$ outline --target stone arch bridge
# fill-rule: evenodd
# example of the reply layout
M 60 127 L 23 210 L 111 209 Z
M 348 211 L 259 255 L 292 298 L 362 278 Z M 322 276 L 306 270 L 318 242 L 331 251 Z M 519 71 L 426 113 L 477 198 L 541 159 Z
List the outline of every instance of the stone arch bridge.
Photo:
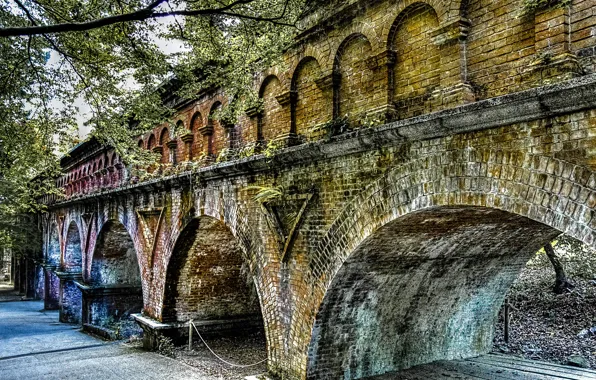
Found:
M 43 250 L 34 276 L 18 278 L 19 286 L 34 289 L 48 309 L 59 308 L 61 321 L 81 323 L 91 328 L 135 314 L 145 333 L 145 343 L 151 347 L 160 335 L 180 337 L 182 327 L 191 319 L 215 330 L 263 329 L 266 336 L 269 373 L 285 379 L 355 379 L 380 374 L 435 360 L 470 357 L 490 350 L 494 322 L 506 291 L 532 253 L 562 232 L 596 247 L 596 33 L 596 14 L 592 0 L 574 0 L 561 6 L 522 11 L 520 1 L 413 1 L 354 0 L 330 3 L 330 9 L 307 15 L 302 32 L 281 59 L 281 64 L 256 75 L 254 88 L 261 101 L 232 124 L 216 120 L 214 115 L 229 102 L 222 89 L 206 89 L 191 100 L 177 98 L 168 86 L 162 100 L 176 110 L 173 120 L 138 137 L 138 147 L 160 154 L 160 163 L 144 170 L 128 167 L 112 150 L 91 139 L 76 147 L 61 162 L 65 174 L 56 180 L 65 193 L 60 199 L 45 197 L 49 212 L 42 214 Z
M 434 360 L 474 356 L 490 349 L 495 319 L 507 289 L 533 252 L 562 232 L 596 247 L 596 175 L 592 153 L 596 134 L 596 78 L 590 76 L 342 135 L 326 140 L 286 148 L 272 157 L 255 156 L 53 203 L 44 220 L 44 295 L 46 307 L 60 307 L 61 320 L 92 325 L 107 317 L 116 319 L 141 311 L 148 344 L 159 334 L 177 335 L 176 327 L 191 319 L 234 328 L 253 326 L 265 330 L 269 371 L 290 378 L 358 378 L 395 370 Z M 279 194 L 260 203 L 255 197 L 259 190 L 275 188 Z

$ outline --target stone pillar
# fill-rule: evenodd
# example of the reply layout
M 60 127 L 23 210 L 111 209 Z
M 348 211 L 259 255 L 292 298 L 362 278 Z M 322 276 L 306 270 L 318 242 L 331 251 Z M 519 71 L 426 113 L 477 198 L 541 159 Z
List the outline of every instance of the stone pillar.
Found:
M 56 272 L 56 274 L 60 280 L 59 301 L 59 318 L 60 322 L 82 324 L 82 295 L 80 290 L 75 283 L 82 282 L 82 272 Z
M 440 53 L 440 83 L 439 88 L 432 92 L 432 110 L 435 111 L 458 106 L 467 103 L 475 101 L 475 95 L 471 85 L 468 83 L 467 74 L 467 44 L 466 40 L 469 32 L 470 24 L 469 20 L 464 18 L 460 18 L 452 22 L 439 28 L 432 33 L 433 42 L 439 47 Z
M 169 153 L 168 162 L 172 164 L 174 167 L 177 163 L 177 140 L 171 140 L 166 143 L 166 144 L 169 149 Z
M 373 97 L 379 97 L 380 101 L 380 106 L 374 108 L 368 111 L 372 118 L 377 118 L 383 122 L 388 122 L 396 118 L 396 109 L 393 101 L 395 80 L 393 72 L 396 60 L 396 53 L 391 50 L 387 50 L 370 59 L 369 66 L 374 66 L 373 73 L 375 83 L 374 87 L 380 91 L 377 95 L 376 89 Z
M 141 312 L 143 306 L 142 289 L 141 285 L 114 284 L 106 285 L 92 285 L 74 281 L 75 285 L 82 291 L 82 321 L 84 328 L 88 331 L 93 331 L 93 326 L 101 326 L 106 319 L 112 319 L 115 323 L 124 316 L 128 316 L 132 314 Z
M 213 124 L 211 121 L 197 129 L 203 137 L 203 153 L 208 161 L 210 161 L 214 158 L 213 149 L 213 138 L 212 138 L 214 130 Z
M 50 265 L 44 265 L 45 282 L 44 307 L 45 310 L 59 310 L 59 296 L 60 282 L 59 278 L 55 275 L 56 266 Z
M 560 7 L 555 5 L 550 7 L 537 10 L 534 15 L 535 31 L 535 50 L 536 58 L 532 64 L 527 68 L 524 79 L 535 85 L 542 85 L 554 82 L 566 80 L 580 75 L 581 69 L 577 57 L 571 52 L 570 35 L 570 6 Z
M 184 143 L 186 147 L 186 154 L 184 158 L 185 161 L 192 161 L 193 156 L 192 149 L 192 145 L 194 141 L 194 135 L 191 133 L 187 133 L 182 136 L 181 135 L 181 139 Z
M 295 111 L 294 111 L 297 98 L 297 92 L 292 90 L 280 94 L 275 97 L 279 105 L 283 108 L 284 112 L 289 112 L 290 116 L 290 131 L 278 136 L 274 139 L 277 141 L 281 141 L 284 145 L 289 146 L 294 145 L 295 142 L 298 141 L 298 137 L 296 133 Z

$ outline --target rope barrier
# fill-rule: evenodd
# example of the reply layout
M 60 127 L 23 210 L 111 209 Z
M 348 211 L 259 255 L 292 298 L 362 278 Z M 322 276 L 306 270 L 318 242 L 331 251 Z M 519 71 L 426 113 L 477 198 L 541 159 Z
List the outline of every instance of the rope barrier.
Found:
M 213 351 L 205 341 L 192 321 L 190 321 L 190 323 L 193 327 L 196 332 L 203 343 L 214 356 L 221 361 L 226 364 L 235 367 L 243 368 L 252 367 L 263 363 L 267 361 L 267 359 L 262 360 L 256 363 L 247 365 L 242 365 L 229 362 L 222 358 Z

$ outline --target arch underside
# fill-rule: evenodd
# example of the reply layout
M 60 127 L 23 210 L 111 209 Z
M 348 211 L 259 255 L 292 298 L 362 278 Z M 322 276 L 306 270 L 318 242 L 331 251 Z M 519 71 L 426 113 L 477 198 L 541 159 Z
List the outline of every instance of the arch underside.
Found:
M 240 246 L 230 230 L 219 220 L 206 216 L 202 216 L 191 221 L 181 233 L 174 248 L 167 275 L 162 317 L 163 321 L 205 321 L 245 319 L 248 328 L 263 328 L 259 302 L 251 276 L 244 260 Z
M 386 224 L 362 242 L 345 262 L 331 283 L 317 315 L 308 354 L 308 378 L 336 378 L 353 379 L 395 371 L 436 360 L 469 357 L 488 352 L 491 345 L 495 320 L 507 290 L 531 256 L 543 245 L 561 233 L 553 228 L 518 215 L 490 208 L 462 206 L 458 207 L 436 207 L 409 214 Z
M 125 227 L 118 221 L 108 221 L 101 230 L 96 243 L 90 274 L 89 283 L 92 290 L 87 291 L 87 308 L 84 312 L 83 321 L 95 325 L 108 325 L 128 317 L 134 313 L 139 313 L 143 307 L 143 301 L 140 271 L 136 252 L 133 241 Z
M 82 311 L 82 295 L 81 291 L 76 285 L 74 281 L 70 278 L 61 281 L 60 292 L 60 319 L 62 322 L 77 323 L 81 323 Z M 80 236 L 78 228 L 74 220 L 69 226 L 66 237 L 64 257 L 61 265 L 61 269 L 66 272 L 80 274 L 82 270 L 82 253 Z

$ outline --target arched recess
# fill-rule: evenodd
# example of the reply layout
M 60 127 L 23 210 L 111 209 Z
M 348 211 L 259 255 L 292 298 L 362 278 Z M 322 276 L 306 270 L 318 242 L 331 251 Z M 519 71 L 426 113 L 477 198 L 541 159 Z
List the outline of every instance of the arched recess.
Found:
M 82 319 L 82 294 L 80 288 L 75 284 L 75 280 L 82 281 L 82 254 L 81 237 L 79 229 L 75 221 L 71 221 L 66 234 L 64 254 L 61 266 L 62 273 L 59 274 L 60 278 L 60 321 L 70 323 L 81 323 Z
M 417 2 L 404 9 L 398 16 L 391 27 L 388 40 L 388 49 L 396 53 L 396 60 L 393 70 L 389 73 L 391 77 L 389 81 L 394 88 L 389 89 L 399 118 L 405 118 L 415 116 L 432 111 L 431 104 L 431 93 L 438 88 L 440 80 L 440 54 L 438 46 L 432 41 L 432 32 L 439 27 L 439 19 L 434 9 L 426 3 Z
M 181 232 L 176 242 L 167 270 L 161 319 L 165 322 L 184 322 L 189 320 L 200 321 L 205 320 L 226 322 L 237 321 L 230 326 L 235 331 L 264 330 L 259 300 L 250 270 L 244 259 L 240 245 L 228 227 L 222 222 L 210 216 L 202 216 L 191 220 Z
M 143 307 L 142 282 L 136 250 L 133 240 L 123 224 L 115 220 L 108 220 L 101 228 L 94 247 L 90 272 L 88 279 L 89 288 L 84 291 L 85 307 L 83 314 L 83 322 L 95 325 L 104 325 L 128 318 L 131 314 L 140 312 Z
M 596 201 L 593 170 L 554 158 L 526 153 L 478 149 L 461 155 L 453 154 L 447 162 L 438 154 L 403 163 L 373 183 L 346 205 L 321 241 L 313 260 L 312 274 L 322 292 L 311 299 L 316 316 L 313 322 L 307 358 L 308 377 L 357 378 L 388 372 L 435 360 L 468 357 L 486 353 L 491 346 L 494 322 L 506 291 L 528 259 L 544 244 L 564 232 L 592 246 L 596 244 L 596 235 L 591 222 Z
M 191 149 L 189 153 L 189 158 L 200 156 L 203 149 L 203 138 L 201 132 L 203 125 L 203 118 L 200 112 L 196 111 L 192 116 L 189 129 L 193 137 L 193 141 L 191 143 Z
M 259 99 L 261 99 L 263 106 L 262 112 L 258 115 L 257 124 L 257 141 L 262 144 L 279 136 L 289 132 L 289 126 L 284 115 L 283 109 L 275 97 L 282 93 L 282 86 L 278 78 L 274 75 L 270 75 L 265 78 L 259 92 Z
M 162 148 L 162 152 L 161 163 L 168 163 L 170 160 L 170 155 L 169 148 L 167 145 L 168 141 L 169 143 L 170 137 L 169 132 L 167 128 L 163 128 L 160 134 L 159 140 L 159 144 Z
M 69 272 L 76 272 L 80 273 L 82 269 L 82 254 L 81 241 L 79 229 L 75 221 L 71 221 L 66 234 L 64 257 L 61 264 L 61 270 Z
M 291 84 L 291 133 L 315 139 L 321 136 L 317 131 L 317 127 L 330 120 L 332 116 L 332 103 L 326 101 L 324 91 L 317 85 L 316 81 L 322 78 L 322 74 L 321 69 L 316 59 L 312 57 L 305 57 L 300 61 L 293 74 Z
M 217 155 L 226 146 L 225 135 L 221 127 L 220 121 L 216 119 L 217 113 L 221 111 L 222 107 L 222 102 L 217 101 L 211 106 L 208 118 L 208 123 L 207 128 L 205 128 L 203 132 L 204 138 L 203 143 L 206 156 L 212 156 Z
M 147 148 L 149 150 L 153 150 L 153 149 L 156 145 L 156 139 L 154 134 L 151 134 L 149 138 L 148 137 Z
M 60 246 L 59 233 L 58 228 L 56 224 L 52 223 L 49 230 L 49 236 L 46 263 L 51 266 L 60 266 L 61 252 Z
M 372 53 L 372 49 L 371 44 L 365 36 L 359 33 L 355 33 L 347 37 L 341 44 L 336 54 L 334 61 L 334 80 L 333 93 L 334 118 L 347 116 L 349 121 L 353 124 L 357 123 L 365 117 L 365 112 L 371 108 L 374 88 L 373 72 L 367 59 L 371 57 Z

